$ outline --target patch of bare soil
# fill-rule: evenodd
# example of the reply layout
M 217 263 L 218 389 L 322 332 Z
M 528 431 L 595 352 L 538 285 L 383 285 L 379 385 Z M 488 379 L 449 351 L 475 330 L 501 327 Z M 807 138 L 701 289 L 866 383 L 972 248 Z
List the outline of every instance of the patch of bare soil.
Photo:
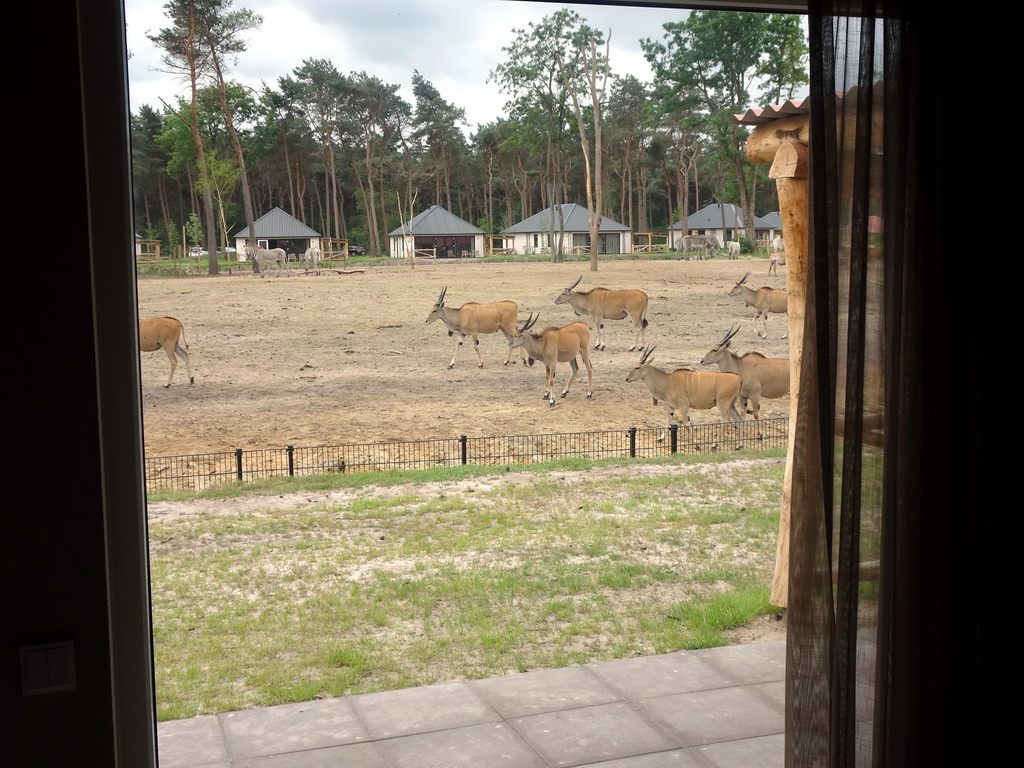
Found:
M 596 274 L 585 264 L 484 264 L 472 261 L 442 261 L 374 267 L 360 274 L 305 275 L 293 266 L 292 277 L 253 278 L 245 268 L 218 277 L 140 278 L 138 290 L 141 317 L 172 315 L 183 322 L 197 382 L 190 388 L 181 363 L 172 388 L 165 389 L 168 361 L 163 353 L 142 354 L 143 412 L 146 455 L 158 456 L 298 445 L 307 446 L 449 437 L 616 429 L 664 425 L 665 408 L 653 406 L 642 384 L 626 384 L 625 377 L 640 355 L 627 350 L 633 336 L 629 320 L 606 321 L 607 350 L 593 352 L 594 398 L 587 401 L 586 375 L 579 377 L 567 397 L 547 406 L 543 366 L 501 365 L 507 348 L 500 333 L 480 337 L 484 367 L 479 369 L 472 349 L 460 348 L 455 368 L 447 368 L 455 344 L 441 322 L 424 322 L 441 289 L 447 286 L 447 306 L 509 299 L 517 302 L 521 318 L 540 312 L 539 326 L 564 325 L 577 319 L 569 306 L 553 304 L 561 289 L 583 275 L 579 288 L 639 288 L 650 294 L 648 342 L 656 346 L 655 365 L 700 367 L 700 358 L 734 323 L 742 326 L 732 345 L 738 353 L 756 350 L 770 357 L 788 356 L 784 317 L 769 318 L 769 340 L 761 340 L 753 330 L 750 310 L 727 292 L 748 269 L 754 272 L 748 284 L 784 286 L 785 276 L 767 278 L 765 261 L 604 261 Z M 764 417 L 787 415 L 787 398 L 762 402 Z M 693 423 L 718 422 L 716 410 L 690 412 Z M 569 365 L 560 365 L 555 378 L 559 392 L 569 376 Z

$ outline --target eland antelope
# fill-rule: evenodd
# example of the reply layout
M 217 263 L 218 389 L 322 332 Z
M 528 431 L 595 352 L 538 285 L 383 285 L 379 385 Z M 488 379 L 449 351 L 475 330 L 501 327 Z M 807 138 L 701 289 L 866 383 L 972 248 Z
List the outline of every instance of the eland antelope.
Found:
M 698 251 L 698 258 L 708 259 L 712 258 L 712 248 L 716 254 L 720 251 L 722 247 L 715 234 L 709 235 L 687 235 L 681 238 L 682 251 L 684 258 L 688 259 L 690 249 Z M 702 252 L 703 257 L 699 256 Z
M 539 317 L 531 314 L 527 321 L 518 327 L 511 343 L 513 347 L 524 348 L 531 364 L 537 359 L 545 363 L 547 388 L 545 396 L 551 407 L 555 405 L 553 394 L 555 372 L 559 362 L 570 362 L 571 375 L 560 397 L 565 398 L 579 370 L 577 355 L 583 360 L 588 372 L 588 400 L 593 398 L 593 369 L 589 354 L 590 333 L 586 324 L 582 322 L 575 322 L 560 328 L 548 327 L 538 334 L 528 333 Z
M 642 349 L 646 346 L 646 330 L 648 323 L 646 316 L 648 296 L 645 292 L 636 289 L 612 290 L 600 287 L 585 291 L 574 291 L 582 279 L 582 274 L 579 279 L 565 288 L 555 301 L 555 305 L 568 303 L 578 316 L 590 316 L 595 320 L 597 327 L 597 342 L 593 348 L 603 350 L 606 346 L 603 333 L 603 319 L 616 320 L 629 317 L 633 324 L 634 330 L 633 342 L 629 350 Z
M 173 317 L 162 317 L 158 318 L 139 318 L 139 336 L 140 352 L 152 352 L 163 348 L 170 362 L 170 371 L 165 388 L 170 388 L 177 365 L 176 355 L 186 362 L 190 385 L 194 385 L 194 377 L 191 370 L 190 361 L 187 351 L 188 347 L 185 337 L 182 323 Z
M 774 273 L 777 277 L 777 268 L 779 265 L 786 266 L 786 256 L 784 251 L 773 251 L 769 257 L 769 265 L 768 274 L 770 275 Z
M 737 259 L 741 252 L 741 243 L 737 241 L 726 241 L 725 247 L 728 252 L 730 259 Z
M 744 284 L 750 275 L 749 270 L 736 284 L 729 293 L 730 296 L 741 296 L 747 305 L 755 309 L 753 321 L 755 330 L 761 338 L 767 338 L 767 317 L 770 312 L 779 313 L 788 313 L 788 292 L 783 289 L 775 289 L 765 286 L 755 290 L 748 287 Z M 763 335 L 756 327 L 757 318 L 763 318 L 764 331 Z M 787 332 L 782 338 L 786 338 L 788 334 L 788 327 Z
M 754 420 L 759 419 L 760 397 L 771 398 L 785 397 L 790 391 L 790 370 L 789 359 L 770 359 L 757 352 L 749 352 L 741 356 L 734 353 L 729 347 L 732 339 L 739 330 L 739 326 L 735 326 L 720 341 L 713 345 L 701 360 L 702 365 L 718 364 L 720 371 L 735 373 L 741 377 L 740 402 L 742 411 L 746 412 L 747 401 L 749 400 Z
M 304 253 L 302 257 L 302 261 L 304 269 L 308 274 L 311 266 L 316 275 L 321 275 L 321 259 L 322 255 L 320 250 L 316 245 L 311 245 Z
M 270 263 L 277 263 L 278 267 L 278 277 L 283 272 L 290 277 L 290 272 L 287 263 L 287 253 L 284 249 L 278 248 L 268 250 L 257 246 L 252 246 L 247 244 L 243 247 L 247 256 L 253 263 L 255 271 L 259 273 L 261 277 L 265 277 L 265 264 Z
M 440 318 L 448 330 L 449 336 L 458 336 L 448 368 L 454 368 L 458 349 L 467 337 L 471 337 L 478 361 L 478 367 L 483 368 L 483 362 L 479 347 L 478 335 L 501 331 L 509 345 L 503 365 L 507 365 L 510 361 L 513 347 L 512 340 L 517 331 L 516 327 L 518 310 L 516 303 L 511 301 L 484 303 L 469 302 L 457 308 L 446 307 L 444 303 L 447 287 L 444 287 L 425 321 L 426 325 Z M 525 353 L 521 353 L 525 365 Z
M 639 361 L 626 377 L 627 382 L 644 381 L 655 406 L 661 401 L 666 405 L 666 432 L 674 417 L 684 425 L 689 425 L 689 408 L 704 410 L 717 406 L 724 422 L 739 422 L 741 418 L 736 406 L 741 387 L 741 379 L 739 374 L 707 371 L 694 371 L 686 368 L 664 371 L 652 366 L 654 346 L 645 351 Z M 664 431 L 658 441 L 662 441 L 665 436 Z

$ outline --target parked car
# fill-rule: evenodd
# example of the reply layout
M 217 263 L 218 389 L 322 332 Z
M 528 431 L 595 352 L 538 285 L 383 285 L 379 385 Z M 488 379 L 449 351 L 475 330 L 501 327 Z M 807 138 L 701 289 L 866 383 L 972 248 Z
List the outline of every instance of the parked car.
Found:
M 199 257 L 207 255 L 209 253 L 205 250 L 198 246 L 194 246 L 190 248 L 189 255 L 192 257 Z
M 367 251 L 363 247 L 355 245 L 349 245 L 348 248 L 348 252 L 350 256 L 355 255 L 365 255 Z

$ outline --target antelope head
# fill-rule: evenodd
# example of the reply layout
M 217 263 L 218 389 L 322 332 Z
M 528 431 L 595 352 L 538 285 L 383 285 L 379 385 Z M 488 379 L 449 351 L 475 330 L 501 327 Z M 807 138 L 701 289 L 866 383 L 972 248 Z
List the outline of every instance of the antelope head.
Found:
M 643 378 L 645 369 L 649 368 L 653 359 L 652 354 L 656 346 L 652 346 L 644 351 L 639 361 L 626 377 L 626 382 L 634 382 Z
M 539 318 L 539 313 L 535 316 L 532 312 L 527 319 L 521 324 L 516 324 L 517 332 L 514 338 L 520 337 L 534 326 Z
M 563 289 L 562 293 L 556 298 L 555 303 L 560 304 L 567 303 L 573 291 L 579 284 L 582 280 L 582 273 L 577 281 Z
M 732 290 L 730 291 L 729 295 L 737 295 L 740 288 L 744 285 L 750 274 L 749 270 L 736 284 Z
M 427 324 L 441 317 L 441 311 L 444 307 L 444 300 L 447 288 L 446 285 L 441 291 L 439 296 L 431 310 L 425 322 Z
M 739 330 L 739 326 L 735 326 L 728 332 L 716 343 L 712 347 L 701 360 L 701 365 L 710 365 L 716 363 L 721 359 L 722 355 L 729 347 L 731 340 Z
M 524 339 L 525 335 L 536 323 L 539 318 L 539 312 L 535 317 L 532 312 L 527 319 L 521 324 L 517 324 L 516 329 L 516 333 L 510 340 L 510 348 L 513 349 L 524 346 Z M 528 355 L 527 360 L 527 364 L 531 366 L 534 364 L 534 358 Z

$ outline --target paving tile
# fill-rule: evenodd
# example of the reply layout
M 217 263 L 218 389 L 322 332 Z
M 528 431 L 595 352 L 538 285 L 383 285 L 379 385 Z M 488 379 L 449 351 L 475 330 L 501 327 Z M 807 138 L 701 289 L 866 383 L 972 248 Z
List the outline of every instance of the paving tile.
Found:
M 559 669 L 546 670 L 473 681 L 471 685 L 502 717 L 509 718 L 607 703 L 620 700 L 621 696 L 588 671 L 579 666 Z
M 376 746 L 385 757 L 389 768 L 481 768 L 495 766 L 503 768 L 546 768 L 545 764 L 533 749 L 507 724 L 498 722 L 465 727 L 408 736 L 377 742 Z
M 761 643 L 754 643 L 738 646 L 728 646 L 691 652 L 739 684 L 771 682 L 785 680 L 786 656 L 786 644 L 784 640 Z
M 757 685 L 747 686 L 748 689 L 757 693 L 771 705 L 775 707 L 781 712 L 785 712 L 785 681 L 777 681 L 779 682 L 767 683 Z
M 636 699 L 733 686 L 734 682 L 718 670 L 708 665 L 696 653 L 682 651 L 662 655 L 587 664 L 586 668 L 628 698 Z
M 696 757 L 687 750 L 672 750 L 664 752 L 652 753 L 639 756 L 625 758 L 580 766 L 577 768 L 708 768 L 707 764 Z
M 576 766 L 618 758 L 668 750 L 682 746 L 654 728 L 631 706 L 624 702 L 609 704 L 518 718 L 508 721 L 539 753 L 551 766 Z
M 349 700 L 339 698 L 226 713 L 218 716 L 226 737 L 228 748 L 233 758 L 263 756 L 350 744 L 369 740 L 368 733 L 353 711 Z
M 783 768 L 785 761 L 785 747 L 784 734 L 773 735 L 706 745 L 696 748 L 702 758 L 715 768 Z
M 157 739 L 160 768 L 189 768 L 193 766 L 206 765 L 219 767 L 231 765 L 229 755 L 223 732 L 216 716 L 211 715 L 187 719 L 162 722 L 157 725 Z
M 499 714 L 465 682 L 458 682 L 355 696 L 349 700 L 374 740 L 500 721 Z
M 753 691 L 745 687 L 736 687 L 667 696 L 646 700 L 640 704 L 643 713 L 662 721 L 680 738 L 682 745 L 687 746 L 776 734 L 784 731 L 784 713 L 764 701 Z
M 267 756 L 241 759 L 232 764 L 232 768 L 338 768 L 342 766 L 350 766 L 354 768 L 390 768 L 372 742 L 342 746 L 303 751 Z

